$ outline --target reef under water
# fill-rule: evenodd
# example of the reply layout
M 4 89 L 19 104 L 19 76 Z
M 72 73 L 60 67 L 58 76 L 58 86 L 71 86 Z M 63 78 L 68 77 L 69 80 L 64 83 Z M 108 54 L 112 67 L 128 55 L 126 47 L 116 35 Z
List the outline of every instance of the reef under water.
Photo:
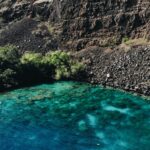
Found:
M 20 89 L 5 93 L 0 93 L 0 150 L 150 150 L 150 101 L 145 98 L 121 91 L 108 88 L 104 88 L 100 86 L 95 86 L 85 83 L 63 81 L 65 82 L 58 82 L 51 84 L 44 84 L 28 88 Z

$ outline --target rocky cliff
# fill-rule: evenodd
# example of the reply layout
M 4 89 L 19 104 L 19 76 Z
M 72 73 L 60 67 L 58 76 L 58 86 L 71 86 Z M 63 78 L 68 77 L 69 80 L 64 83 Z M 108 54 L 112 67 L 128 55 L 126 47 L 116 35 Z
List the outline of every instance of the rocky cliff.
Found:
M 32 0 L 33 1 L 27 0 L 1 0 L 0 11 L 0 45 L 12 44 L 15 45 L 20 48 L 21 52 L 28 51 L 39 51 L 43 53 L 44 53 L 49 50 L 54 49 L 56 50 L 58 47 L 58 41 L 56 37 L 54 37 L 54 33 L 51 33 L 52 28 L 51 27 L 51 23 L 48 22 L 49 19 L 53 20 L 55 23 L 57 19 L 55 17 L 55 22 L 52 18 L 56 15 L 56 11 L 54 8 L 55 4 L 53 4 L 53 1 L 49 0 L 38 0 L 36 1 Z
M 55 28 L 60 27 L 57 29 L 59 32 L 59 42 L 61 41 L 61 45 L 67 48 L 75 50 L 80 50 L 87 47 L 96 45 L 105 47 L 112 46 L 120 43 L 124 37 L 139 38 L 145 38 L 150 39 L 150 0 L 94 0 L 96 1 L 88 0 L 30 0 L 1 0 L 0 13 L 0 26 L 10 22 L 20 20 L 27 16 L 33 18 L 38 18 L 43 21 L 49 20 L 50 24 Z
M 63 38 L 66 43 L 75 49 L 79 50 L 86 47 L 98 45 L 99 46 L 109 46 L 114 45 L 121 42 L 122 38 L 127 37 L 136 38 L 143 37 L 150 38 L 150 0 L 94 0 L 96 1 L 88 0 L 78 0 L 74 1 L 66 0 L 63 5 L 62 8 L 63 31 Z

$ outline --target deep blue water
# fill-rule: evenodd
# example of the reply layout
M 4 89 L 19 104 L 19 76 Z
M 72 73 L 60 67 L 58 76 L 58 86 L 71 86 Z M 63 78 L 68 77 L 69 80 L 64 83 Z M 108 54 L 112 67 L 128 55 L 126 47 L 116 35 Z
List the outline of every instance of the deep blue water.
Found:
M 93 86 L 89 84 L 74 82 L 58 82 L 53 84 L 45 84 L 29 88 L 16 90 L 0 95 L 0 150 L 150 150 L 150 101 L 147 99 L 117 90 L 103 88 L 99 86 Z

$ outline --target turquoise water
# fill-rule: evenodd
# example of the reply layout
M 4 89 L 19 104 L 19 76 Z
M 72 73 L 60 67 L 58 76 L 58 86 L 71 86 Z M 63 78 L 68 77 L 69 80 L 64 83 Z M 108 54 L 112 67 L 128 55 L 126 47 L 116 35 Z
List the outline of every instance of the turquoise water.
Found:
M 137 96 L 116 90 L 103 88 L 98 86 L 93 86 L 88 84 L 75 82 L 58 82 L 53 84 L 45 84 L 29 88 L 16 90 L 0 95 L 0 150 L 150 150 L 150 101 Z

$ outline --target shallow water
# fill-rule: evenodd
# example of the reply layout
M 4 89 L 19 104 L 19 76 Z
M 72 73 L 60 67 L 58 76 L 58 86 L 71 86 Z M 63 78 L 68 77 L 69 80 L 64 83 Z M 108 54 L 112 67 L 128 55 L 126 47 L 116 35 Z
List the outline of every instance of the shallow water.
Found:
M 150 102 L 147 100 L 137 96 L 116 90 L 103 88 L 98 86 L 93 86 L 88 84 L 75 82 L 59 82 L 52 84 L 45 84 L 29 88 L 21 89 L 6 93 L 0 95 L 0 150 L 150 150 Z

